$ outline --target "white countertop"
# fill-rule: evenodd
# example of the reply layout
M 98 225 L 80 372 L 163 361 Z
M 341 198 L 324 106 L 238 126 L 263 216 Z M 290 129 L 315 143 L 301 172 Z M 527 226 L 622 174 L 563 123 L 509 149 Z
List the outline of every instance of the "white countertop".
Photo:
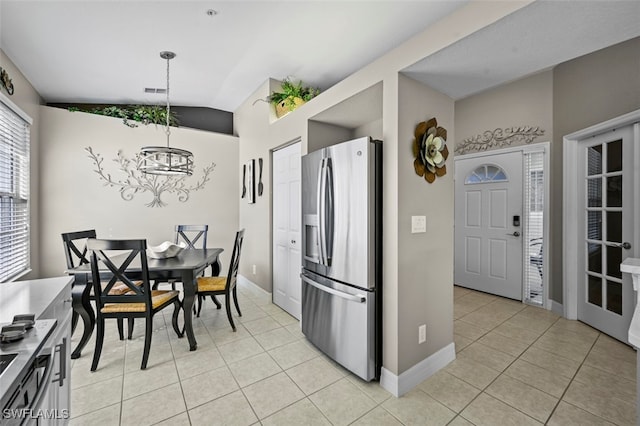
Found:
M 636 258 L 626 258 L 620 266 L 620 272 L 632 274 L 633 287 L 636 292 L 638 292 L 640 284 L 640 259 Z M 637 302 L 633 315 L 628 333 L 629 343 L 635 347 L 640 349 L 640 303 Z
M 18 281 L 0 284 L 0 323 L 11 323 L 14 315 L 21 314 L 35 314 L 36 320 L 44 313 L 61 291 L 74 280 L 73 276 L 63 276 L 61 277 L 49 278 L 32 280 Z

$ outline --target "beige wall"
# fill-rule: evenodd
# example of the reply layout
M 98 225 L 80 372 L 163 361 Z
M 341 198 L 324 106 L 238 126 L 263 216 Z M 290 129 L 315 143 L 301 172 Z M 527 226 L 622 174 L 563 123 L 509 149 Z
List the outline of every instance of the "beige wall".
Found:
M 416 124 L 436 117 L 439 126 L 446 128 L 448 147 L 451 152 L 455 138 L 454 125 L 454 100 L 433 90 L 410 78 L 399 75 L 398 144 L 398 304 L 402 307 L 398 311 L 398 346 L 404 354 L 399 357 L 399 371 L 404 371 L 451 343 L 453 339 L 453 276 L 454 172 L 452 155 L 446 160 L 447 174 L 430 184 L 414 172 L 412 145 Z M 426 215 L 427 233 L 411 234 L 411 217 L 415 215 Z M 427 341 L 418 345 L 418 326 L 426 323 Z
M 508 128 L 516 126 L 533 126 L 542 128 L 545 132 L 543 136 L 538 137 L 531 143 L 551 141 L 553 126 L 552 106 L 553 75 L 552 71 L 548 70 L 457 101 L 455 105 L 455 114 L 456 146 L 467 138 L 473 137 L 488 130 L 492 131 L 498 128 Z
M 39 239 L 41 226 L 40 221 L 39 187 L 40 141 L 40 113 L 39 106 L 42 102 L 40 96 L 29 82 L 2 50 L 0 50 L 0 65 L 10 76 L 14 89 L 14 94 L 9 96 L 3 88 L 1 92 L 33 119 L 31 127 L 30 138 L 31 151 L 30 202 L 30 232 L 31 264 L 32 272 L 20 279 L 28 279 L 37 278 L 40 273 L 40 266 Z
M 562 247 L 562 140 L 563 136 L 635 110 L 640 109 L 640 38 L 636 38 L 558 65 L 553 71 L 554 86 L 553 97 L 553 137 L 551 161 L 552 175 L 561 177 L 555 180 L 552 195 L 551 242 L 554 247 Z M 551 276 L 554 283 L 562 283 L 563 265 L 561 251 L 554 256 Z M 563 285 L 554 285 L 552 299 L 558 302 L 563 302 Z
M 156 245 L 166 240 L 173 241 L 175 224 L 209 224 L 208 247 L 224 247 L 222 258 L 224 274 L 229 265 L 228 261 L 238 224 L 238 206 L 235 201 L 239 195 L 238 178 L 238 144 L 237 137 L 190 129 L 174 128 L 171 133 L 171 145 L 193 151 L 196 164 L 196 173 L 185 181 L 188 187 L 202 177 L 202 167 L 212 162 L 216 164 L 209 181 L 202 190 L 191 192 L 187 202 L 179 202 L 176 194 L 165 193 L 162 197 L 167 207 L 146 207 L 153 198 L 149 192 L 136 194 L 131 201 L 123 200 L 117 187 L 106 186 L 94 171 L 95 167 L 84 148 L 91 147 L 104 158 L 103 167 L 116 180 L 124 180 L 126 175 L 120 171 L 113 160 L 120 149 L 126 158 L 132 158 L 143 145 L 164 145 L 166 141 L 163 127 L 150 125 L 129 128 L 119 119 L 43 106 L 40 113 L 42 134 L 41 157 L 46 160 L 41 163 L 41 186 L 40 203 L 43 219 L 41 227 L 40 252 L 43 277 L 62 275 L 66 267 L 60 233 L 96 228 L 98 238 L 146 238 L 149 245 Z

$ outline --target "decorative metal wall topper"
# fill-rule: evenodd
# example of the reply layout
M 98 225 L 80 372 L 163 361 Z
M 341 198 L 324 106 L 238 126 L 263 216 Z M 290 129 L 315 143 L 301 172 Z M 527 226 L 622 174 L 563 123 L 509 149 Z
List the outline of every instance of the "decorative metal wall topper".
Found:
M 465 139 L 455 147 L 454 151 L 458 154 L 462 154 L 475 151 L 483 151 L 495 147 L 501 147 L 509 145 L 515 142 L 523 142 L 527 144 L 531 143 L 535 138 L 544 135 L 545 131 L 539 127 L 527 126 L 521 126 L 502 129 L 498 128 L 492 131 L 488 130 L 483 133 L 470 138 Z
M 14 91 L 14 87 L 12 83 L 12 81 L 7 72 L 7 71 L 0 67 L 0 85 L 6 89 L 9 95 L 13 95 Z
M 214 162 L 203 168 L 202 178 L 192 185 L 188 186 L 185 181 L 189 176 L 185 175 L 165 176 L 145 174 L 138 170 L 139 153 L 131 159 L 125 158 L 119 150 L 117 156 L 113 161 L 117 163 L 120 171 L 126 174 L 126 178 L 120 180 L 112 178 L 111 174 L 105 171 L 103 164 L 104 158 L 99 154 L 94 152 L 91 147 L 84 148 L 96 167 L 93 171 L 105 182 L 104 186 L 118 187 L 123 200 L 131 201 L 137 193 L 152 192 L 153 200 L 145 205 L 149 207 L 163 207 L 167 205 L 161 198 L 163 193 L 170 193 L 177 194 L 178 201 L 183 202 L 188 201 L 191 192 L 201 190 L 210 179 L 209 176 L 216 166 Z

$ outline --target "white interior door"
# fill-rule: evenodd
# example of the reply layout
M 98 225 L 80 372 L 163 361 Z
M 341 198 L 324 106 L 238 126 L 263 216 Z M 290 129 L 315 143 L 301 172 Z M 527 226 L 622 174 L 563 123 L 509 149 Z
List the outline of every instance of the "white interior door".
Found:
M 272 205 L 273 229 L 273 302 L 288 312 L 296 318 L 300 320 L 301 306 L 301 281 L 300 277 L 301 263 L 301 225 L 301 143 L 299 142 L 273 152 L 273 180 L 273 201 Z
M 458 285 L 522 301 L 522 267 L 523 263 L 522 222 L 523 201 L 522 196 L 522 179 L 523 155 L 521 151 L 469 157 L 460 157 L 455 159 L 455 257 L 454 282 Z
M 628 342 L 628 331 L 635 305 L 635 299 L 630 276 L 620 272 L 620 262 L 632 255 L 634 230 L 633 217 L 633 136 L 632 125 L 579 141 L 578 172 L 581 179 L 579 220 L 580 226 L 579 237 L 580 245 L 578 284 L 578 319 L 624 342 Z

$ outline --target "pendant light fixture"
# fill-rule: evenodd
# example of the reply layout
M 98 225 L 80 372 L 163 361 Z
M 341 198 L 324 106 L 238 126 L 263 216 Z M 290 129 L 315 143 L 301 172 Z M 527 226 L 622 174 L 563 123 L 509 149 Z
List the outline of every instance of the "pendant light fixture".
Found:
M 139 158 L 138 169 L 142 172 L 147 174 L 162 175 L 192 175 L 193 171 L 193 154 L 189 151 L 176 148 L 171 148 L 169 144 L 170 130 L 169 73 L 169 61 L 177 55 L 173 52 L 167 51 L 162 51 L 159 56 L 167 61 L 167 81 L 166 96 L 167 100 L 166 121 L 166 146 L 150 146 L 142 147 L 140 153 Z

